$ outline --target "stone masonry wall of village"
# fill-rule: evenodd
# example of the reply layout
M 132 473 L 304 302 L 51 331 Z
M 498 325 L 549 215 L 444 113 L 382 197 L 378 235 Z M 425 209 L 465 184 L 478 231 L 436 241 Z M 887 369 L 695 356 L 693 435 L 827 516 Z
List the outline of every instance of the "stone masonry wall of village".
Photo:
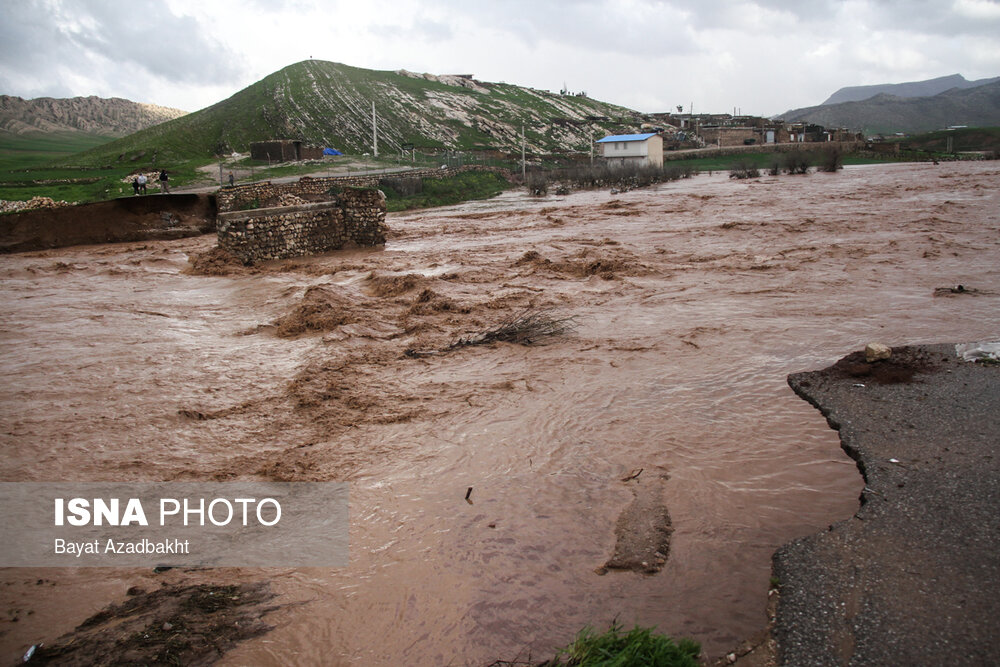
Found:
M 383 193 L 373 189 L 344 188 L 332 201 L 219 213 L 217 217 L 217 232 L 219 245 L 246 264 L 275 259 L 318 254 L 342 248 L 347 245 L 371 246 L 385 244 L 385 223 L 386 205 Z

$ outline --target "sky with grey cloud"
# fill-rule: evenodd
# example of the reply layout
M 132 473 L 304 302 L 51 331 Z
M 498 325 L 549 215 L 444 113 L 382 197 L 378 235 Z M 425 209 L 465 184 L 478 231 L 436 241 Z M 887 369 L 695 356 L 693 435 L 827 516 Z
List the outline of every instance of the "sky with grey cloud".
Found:
M 473 74 L 479 79 L 556 90 L 586 91 L 591 97 L 647 112 L 694 107 L 694 111 L 730 111 L 766 115 L 820 103 L 840 87 L 920 80 L 958 73 L 970 79 L 1000 76 L 1000 0 L 364 0 L 247 0 L 238 3 L 197 0 L 3 0 L 0 4 L 0 93 L 24 97 L 93 95 L 125 98 L 193 111 L 211 105 L 283 67 L 311 57 L 371 69 Z

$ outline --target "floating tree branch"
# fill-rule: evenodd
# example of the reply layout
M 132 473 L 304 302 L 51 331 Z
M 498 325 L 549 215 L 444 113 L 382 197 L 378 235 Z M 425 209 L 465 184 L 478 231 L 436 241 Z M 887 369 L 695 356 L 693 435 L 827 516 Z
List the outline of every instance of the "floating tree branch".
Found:
M 530 345 L 548 337 L 562 335 L 576 329 L 575 317 L 554 317 L 551 310 L 528 308 L 520 313 L 483 332 L 459 339 L 448 346 L 449 350 L 461 347 L 486 344 L 497 342 L 509 342 L 524 345 Z

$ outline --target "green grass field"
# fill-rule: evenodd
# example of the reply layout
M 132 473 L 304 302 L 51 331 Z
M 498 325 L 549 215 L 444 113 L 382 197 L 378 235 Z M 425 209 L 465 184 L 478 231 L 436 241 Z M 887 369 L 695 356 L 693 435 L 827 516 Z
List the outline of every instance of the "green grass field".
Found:
M 85 170 L 55 166 L 62 160 L 71 155 L 107 143 L 110 139 L 106 137 L 81 133 L 72 133 L 17 135 L 0 132 L 0 200 L 26 200 L 36 196 L 46 196 L 57 200 L 76 201 L 89 201 L 106 198 L 114 187 L 111 182 L 116 178 L 121 178 L 127 170 Z
M 78 133 L 16 135 L 0 131 L 0 171 L 5 172 L 12 169 L 28 169 L 47 164 L 71 154 L 90 149 L 110 141 L 108 137 Z
M 106 144 L 112 140 L 108 137 L 78 133 L 23 135 L 0 133 L 0 200 L 27 200 L 37 196 L 73 202 L 91 202 L 131 194 L 131 187 L 121 182 L 137 165 L 125 164 L 103 167 L 77 167 L 65 166 L 65 162 L 75 154 Z M 174 186 L 195 180 L 200 177 L 191 162 L 167 166 Z

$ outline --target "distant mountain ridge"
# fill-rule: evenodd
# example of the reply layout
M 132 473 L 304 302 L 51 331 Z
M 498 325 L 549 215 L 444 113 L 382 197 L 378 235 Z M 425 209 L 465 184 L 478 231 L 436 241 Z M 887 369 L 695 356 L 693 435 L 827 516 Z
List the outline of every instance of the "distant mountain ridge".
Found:
M 589 151 L 594 137 L 634 130 L 653 117 L 581 95 L 565 95 L 508 84 L 477 81 L 469 75 L 427 75 L 408 72 L 369 70 L 332 62 L 311 59 L 285 67 L 212 106 L 125 137 L 73 157 L 74 165 L 111 164 L 117 161 L 149 160 L 155 157 L 156 162 L 211 159 L 215 156 L 248 151 L 251 142 L 289 138 L 350 153 L 372 152 L 372 108 L 377 116 L 378 153 L 399 155 L 410 148 L 440 150 L 520 152 L 523 125 L 528 152 Z
M 185 115 L 184 111 L 151 104 L 139 103 L 120 98 L 102 98 L 95 96 L 67 98 L 56 98 L 44 97 L 27 100 L 16 96 L 0 95 L 0 130 L 14 134 L 69 132 L 80 132 L 111 137 L 122 137 L 172 119 Z
M 969 88 L 953 88 L 932 96 L 906 98 L 882 93 L 864 100 L 821 105 L 788 111 L 776 117 L 787 122 L 804 122 L 830 127 L 845 127 L 871 135 L 901 132 L 911 133 L 931 131 L 955 125 L 982 126 L 1000 126 L 1000 78 L 989 83 Z
M 886 94 L 902 98 L 907 98 L 933 96 L 955 88 L 960 89 L 973 88 L 995 82 L 1000 81 L 1000 77 L 989 78 L 972 81 L 966 80 L 960 73 L 928 80 L 895 84 L 884 84 L 844 87 L 835 92 L 819 106 L 856 101 L 862 101 L 880 94 Z

